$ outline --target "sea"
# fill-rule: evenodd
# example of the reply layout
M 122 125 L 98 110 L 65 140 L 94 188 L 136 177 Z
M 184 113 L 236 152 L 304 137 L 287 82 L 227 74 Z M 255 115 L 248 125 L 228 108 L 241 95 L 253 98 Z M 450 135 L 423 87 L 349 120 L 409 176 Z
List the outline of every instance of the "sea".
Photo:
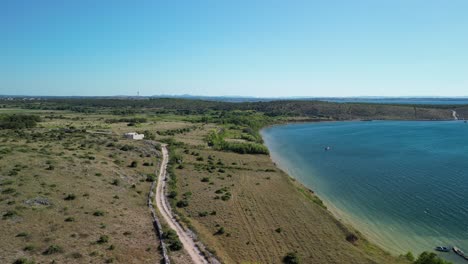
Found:
M 396 255 L 411 251 L 415 255 L 425 251 L 432 251 L 437 246 L 456 246 L 468 253 L 468 124 L 460 121 L 346 121 L 339 122 L 305 123 L 274 126 L 263 129 L 261 133 L 273 159 L 279 167 L 317 193 L 331 211 L 344 222 L 350 224 L 366 236 L 369 240 Z M 468 263 L 468 262 L 451 252 L 437 254 L 455 263 Z

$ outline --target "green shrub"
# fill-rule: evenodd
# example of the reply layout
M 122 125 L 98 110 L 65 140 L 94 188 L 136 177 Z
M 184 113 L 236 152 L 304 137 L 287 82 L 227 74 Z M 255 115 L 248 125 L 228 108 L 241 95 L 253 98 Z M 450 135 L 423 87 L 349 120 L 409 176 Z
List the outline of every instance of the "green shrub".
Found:
M 176 204 L 177 207 L 182 208 L 187 207 L 189 205 L 188 201 L 184 199 L 185 200 L 179 200 Z
M 175 199 L 176 198 L 178 193 L 176 192 L 178 191 L 173 190 L 169 192 L 168 197 L 168 198 L 173 199 Z
M 286 255 L 283 259 L 283 263 L 286 264 L 299 264 L 300 262 L 299 258 L 296 252 L 290 252 L 286 254 Z
M 148 182 L 152 182 L 156 180 L 156 175 L 152 174 L 147 174 L 146 181 Z
M 4 189 L 2 192 L 2 194 L 11 194 L 16 192 L 17 191 L 13 188 L 6 188 L 8 189 Z
M 75 200 L 76 199 L 76 195 L 74 194 L 69 194 L 63 199 L 68 201 L 71 200 Z
M 109 239 L 110 238 L 106 235 L 102 235 L 96 242 L 97 244 L 101 244 L 108 243 Z
M 25 232 L 21 232 L 17 234 L 16 237 L 28 237 L 29 235 L 29 234 Z
M 20 258 L 16 260 L 12 263 L 15 264 L 35 264 L 35 261 L 26 259 L 27 258 Z
M 424 252 L 420 254 L 417 260 L 412 263 L 415 264 L 449 264 L 452 263 L 444 260 L 443 260 L 437 256 L 438 255 L 432 252 Z
M 18 215 L 19 214 L 15 211 L 11 210 L 8 211 L 3 214 L 3 219 L 6 219 L 11 218 Z
M 220 227 L 215 233 L 215 235 L 221 235 L 225 233 L 225 231 L 224 227 Z
M 63 250 L 60 246 L 54 245 L 49 246 L 42 254 L 45 255 L 50 255 L 58 253 L 62 253 L 63 251 Z
M 99 211 L 96 211 L 92 214 L 95 216 L 103 216 L 105 213 L 103 211 L 97 210 Z
M 24 247 L 23 250 L 26 251 L 32 251 L 36 248 L 32 245 L 28 245 Z
M 201 182 L 209 182 L 210 180 L 210 178 L 208 177 L 203 177 L 201 180 Z
M 112 185 L 119 186 L 120 184 L 120 180 L 118 179 L 114 179 L 111 183 Z
M 208 212 L 204 211 L 205 212 L 200 212 L 198 213 L 199 217 L 206 217 L 208 214 Z
M 178 237 L 176 232 L 174 230 L 170 229 L 163 232 L 163 238 L 168 245 L 169 249 L 172 251 L 177 251 L 183 248 L 183 246 Z
M 226 201 L 230 199 L 231 197 L 231 193 L 229 192 L 227 192 L 221 196 L 221 200 Z
M 132 161 L 129 167 L 134 168 L 136 168 L 138 166 L 138 162 L 136 161 Z

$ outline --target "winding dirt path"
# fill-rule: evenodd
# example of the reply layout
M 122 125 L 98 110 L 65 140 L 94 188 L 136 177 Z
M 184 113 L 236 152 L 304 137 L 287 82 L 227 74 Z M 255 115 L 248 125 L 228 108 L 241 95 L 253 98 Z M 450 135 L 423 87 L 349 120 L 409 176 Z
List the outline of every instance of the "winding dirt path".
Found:
M 163 157 L 160 170 L 157 181 L 157 185 L 155 197 L 157 207 L 159 211 L 169 226 L 171 228 L 175 230 L 186 251 L 192 260 L 196 264 L 208 264 L 208 262 L 201 253 L 195 243 L 193 239 L 182 227 L 176 220 L 171 210 L 165 194 L 166 182 L 166 172 L 168 161 L 168 151 L 165 144 L 161 146 Z

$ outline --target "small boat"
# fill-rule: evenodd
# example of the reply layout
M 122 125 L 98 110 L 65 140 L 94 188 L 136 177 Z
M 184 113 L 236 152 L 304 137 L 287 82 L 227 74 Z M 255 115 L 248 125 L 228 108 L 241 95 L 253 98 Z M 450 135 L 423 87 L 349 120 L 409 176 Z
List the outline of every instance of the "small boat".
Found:
M 325 151 L 328 151 L 332 149 L 330 148 L 332 147 L 328 146 L 326 148 L 325 146 Z
M 444 252 L 449 252 L 450 250 L 450 248 L 442 246 L 438 246 L 434 249 L 437 251 Z
M 463 251 L 457 247 L 454 246 L 453 249 L 454 252 L 462 257 L 465 257 L 465 255 Z

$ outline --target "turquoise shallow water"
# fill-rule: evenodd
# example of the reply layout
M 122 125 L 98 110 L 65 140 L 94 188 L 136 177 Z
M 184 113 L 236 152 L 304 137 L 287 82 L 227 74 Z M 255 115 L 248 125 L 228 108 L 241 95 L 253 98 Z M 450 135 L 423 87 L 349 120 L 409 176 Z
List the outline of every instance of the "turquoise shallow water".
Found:
M 374 242 L 394 253 L 403 253 L 410 250 L 416 253 L 432 249 L 438 245 L 457 245 L 468 253 L 468 124 L 456 121 L 443 122 L 374 121 L 372 122 L 338 122 L 288 125 L 271 127 L 262 130 L 262 134 L 274 160 L 282 168 L 318 194 L 338 217 L 352 224 Z M 445 254 L 446 258 L 459 262 L 456 256 Z M 327 146 L 331 146 L 330 152 L 323 149 Z

